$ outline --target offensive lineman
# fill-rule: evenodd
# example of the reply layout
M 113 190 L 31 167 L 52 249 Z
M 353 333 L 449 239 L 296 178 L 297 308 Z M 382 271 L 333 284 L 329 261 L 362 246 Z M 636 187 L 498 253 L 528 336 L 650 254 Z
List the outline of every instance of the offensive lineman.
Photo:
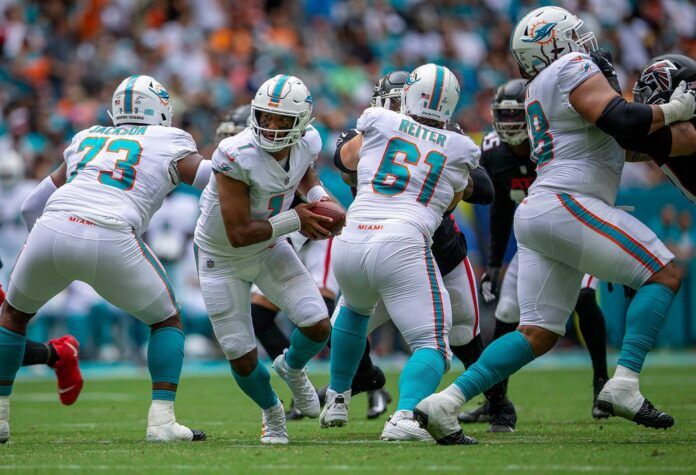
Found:
M 637 289 L 627 313 L 626 332 L 616 372 L 598 395 L 598 404 L 610 413 L 653 428 L 670 428 L 674 422 L 672 417 L 656 408 L 640 394 L 638 377 L 644 361 L 657 336 L 681 281 L 673 256 L 652 231 L 626 212 L 613 207 L 624 159 L 624 152 L 615 140 L 645 137 L 666 125 L 694 118 L 696 99 L 683 85 L 676 89 L 667 104 L 652 106 L 626 102 L 612 87 L 587 52 L 597 47 L 593 33 L 577 34 L 583 20 L 560 7 L 542 7 L 531 12 L 518 23 L 512 34 L 511 49 L 524 76 L 530 79 L 525 105 L 534 158 L 537 163 L 537 178 L 515 215 L 515 231 L 519 245 L 519 266 L 528 275 L 517 283 L 521 314 L 519 329 L 492 342 L 478 361 L 445 390 L 422 401 L 415 410 L 417 418 L 440 444 L 467 443 L 455 416 L 461 405 L 483 390 L 507 377 L 552 348 L 564 330 L 565 322 L 577 299 L 583 274 L 587 273 Z M 689 153 L 693 138 L 673 133 L 672 151 L 676 156 Z
M 432 254 L 442 275 L 444 284 L 450 296 L 452 311 L 452 328 L 449 335 L 449 342 L 452 352 L 468 367 L 479 357 L 483 349 L 478 320 L 478 304 L 475 277 L 467 256 L 466 240 L 454 221 L 454 217 L 448 211 L 433 236 Z M 398 112 L 401 107 L 401 93 L 409 74 L 404 71 L 393 71 L 379 80 L 374 89 L 371 106 L 382 107 Z M 493 406 L 492 415 L 494 430 L 506 431 L 514 428 L 515 420 L 514 406 L 505 398 L 504 389 L 501 385 L 486 391 L 486 396 Z M 428 433 L 405 420 L 389 419 L 381 436 L 386 440 L 432 440 Z M 489 204 L 493 199 L 493 185 L 483 169 L 478 167 L 470 171 L 471 196 L 465 196 L 465 201 L 480 204 Z M 343 133 L 338 142 L 334 161 L 355 195 L 355 180 L 356 172 L 345 168 L 341 160 L 341 151 L 349 140 L 358 135 L 356 128 Z M 356 396 L 356 379 L 367 379 L 370 365 L 368 340 L 352 386 L 352 396 Z M 385 306 L 381 301 L 371 316 L 368 328 L 368 334 L 390 318 Z M 456 123 L 447 122 L 446 129 L 464 134 Z M 384 385 L 384 376 L 380 379 Z
M 490 248 L 488 266 L 481 282 L 482 296 L 489 303 L 498 298 L 498 276 L 512 228 L 515 208 L 527 195 L 527 191 L 536 177 L 535 165 L 530 158 L 530 148 L 524 110 L 526 80 L 513 79 L 500 86 L 497 90 L 492 105 L 494 131 L 485 136 L 482 142 L 481 162 L 491 177 L 496 191 L 490 219 Z M 606 356 L 606 333 L 604 317 L 597 303 L 595 291 L 599 281 L 595 277 L 584 275 L 579 298 L 575 306 L 579 319 L 580 328 L 592 360 L 594 374 L 593 381 L 594 399 L 592 411 L 593 418 L 605 418 L 610 415 L 596 406 L 596 397 L 608 378 Z M 500 299 L 495 311 L 495 322 L 494 339 L 515 330 L 519 322 L 519 306 L 517 298 L 517 254 L 510 261 L 500 289 Z M 484 403 L 481 407 L 468 413 L 459 414 L 459 422 L 488 422 L 488 404 Z M 507 389 L 507 379 L 501 383 Z
M 300 230 L 310 239 L 326 239 L 330 233 L 320 225 L 332 219 L 310 212 L 315 201 L 330 199 L 320 183 L 312 166 L 321 148 L 321 140 L 317 131 L 309 125 L 312 112 L 312 97 L 303 82 L 294 76 L 278 75 L 261 84 L 251 104 L 251 127 L 221 142 L 213 155 L 214 174 L 201 197 L 201 215 L 196 227 L 197 262 L 202 293 L 215 334 L 231 366 L 233 375 L 239 386 L 262 410 L 262 444 L 285 444 L 289 443 L 283 407 L 270 384 L 270 374 L 258 360 L 251 315 L 251 286 L 254 282 L 268 299 L 284 311 L 297 326 L 291 337 L 289 349 L 274 360 L 273 369 L 290 387 L 297 408 L 308 417 L 319 417 L 320 405 L 316 391 L 303 368 L 325 345 L 332 331 L 327 310 L 316 283 L 285 238 L 289 234 Z M 289 210 L 297 189 L 311 201 Z
M 177 424 L 174 413 L 174 402 L 183 360 L 184 335 L 181 330 L 180 312 L 167 277 L 159 262 L 139 236 L 146 229 L 151 216 L 159 207 L 167 194 L 182 181 L 201 188 L 210 176 L 210 162 L 202 159 L 192 138 L 188 133 L 171 126 L 172 108 L 166 88 L 149 76 L 137 75 L 124 79 L 114 92 L 111 111 L 114 127 L 94 126 L 77 133 L 64 153 L 65 162 L 37 186 L 24 205 L 24 216 L 41 216 L 35 224 L 27 218 L 27 224 L 32 230 L 14 268 L 0 318 L 0 442 L 6 442 L 9 437 L 9 395 L 24 352 L 27 323 L 40 307 L 76 279 L 92 286 L 102 297 L 150 326 L 151 334 L 148 350 L 148 366 L 152 379 L 152 403 L 149 410 L 146 436 L 149 441 L 196 441 L 205 439 L 205 433 Z
M 430 249 L 433 234 L 446 210 L 453 208 L 459 202 L 468 183 L 469 170 L 477 168 L 479 150 L 468 137 L 444 129 L 458 102 L 460 84 L 446 67 L 428 64 L 415 69 L 408 78 L 402 94 L 401 114 L 379 107 L 368 108 L 358 120 L 357 128 L 362 134 L 362 145 L 341 154 L 342 165 L 349 170 L 357 170 L 357 195 L 348 212 L 347 225 L 343 233 L 334 239 L 334 270 L 344 297 L 332 333 L 331 377 L 321 421 L 322 427 L 346 425 L 351 384 L 364 349 L 370 317 L 379 301 L 383 300 L 386 309 L 413 352 L 402 373 L 399 384 L 400 394 L 397 410 L 385 427 L 385 433 L 414 424 L 412 410 L 421 399 L 435 390 L 449 362 L 448 332 L 451 326 L 450 299 Z

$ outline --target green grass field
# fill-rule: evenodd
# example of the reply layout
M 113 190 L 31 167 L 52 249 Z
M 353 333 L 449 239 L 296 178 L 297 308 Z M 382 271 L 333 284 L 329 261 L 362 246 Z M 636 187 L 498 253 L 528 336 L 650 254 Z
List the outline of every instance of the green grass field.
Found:
M 378 440 L 385 418 L 369 422 L 365 418 L 366 396 L 358 396 L 352 401 L 350 425 L 342 429 L 320 429 L 316 419 L 289 423 L 291 446 L 269 447 L 259 445 L 260 411 L 238 390 L 231 377 L 191 377 L 183 379 L 176 407 L 179 422 L 208 431 L 209 440 L 202 443 L 159 445 L 144 442 L 145 421 L 149 397 L 147 380 L 88 380 L 80 400 L 72 408 L 59 406 L 52 381 L 17 381 L 12 403 L 12 439 L 0 449 L 0 471 L 14 473 L 230 473 L 300 474 L 319 473 L 537 473 L 696 473 L 696 376 L 691 368 L 648 368 L 642 378 L 642 390 L 658 406 L 672 412 L 677 422 L 669 431 L 650 430 L 619 419 L 597 422 L 590 418 L 590 370 L 527 370 L 512 380 L 511 395 L 518 408 L 518 431 L 512 434 L 487 434 L 485 425 L 467 426 L 468 432 L 479 440 L 478 446 L 442 447 L 424 443 L 386 443 Z M 285 399 L 289 393 L 276 377 L 273 384 Z M 389 389 L 396 393 L 397 376 L 389 375 Z M 313 377 L 315 383 L 323 383 L 326 377 Z

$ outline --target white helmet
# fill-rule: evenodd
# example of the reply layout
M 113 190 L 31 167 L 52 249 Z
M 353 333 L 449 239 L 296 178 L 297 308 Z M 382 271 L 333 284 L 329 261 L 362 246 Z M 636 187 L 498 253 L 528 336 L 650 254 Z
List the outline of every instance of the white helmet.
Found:
M 276 152 L 294 144 L 301 138 L 311 120 L 312 108 L 312 96 L 303 82 L 297 77 L 286 75 L 277 75 L 261 85 L 251 103 L 251 127 L 256 143 L 268 152 Z M 288 129 L 271 129 L 262 127 L 259 122 L 261 112 L 286 116 L 294 118 L 293 126 Z
M 402 92 L 401 112 L 407 115 L 443 122 L 447 122 L 451 117 L 458 103 L 460 92 L 459 82 L 451 71 L 446 67 L 429 63 L 416 68 L 407 79 Z
M 0 185 L 7 187 L 11 187 L 23 179 L 25 175 L 25 163 L 23 158 L 17 151 L 10 149 L 0 150 Z
M 172 108 L 169 93 L 160 83 L 150 76 L 142 75 L 133 75 L 123 80 L 117 88 L 113 95 L 111 117 L 115 126 L 127 123 L 154 125 L 171 126 L 172 116 Z
M 588 52 L 597 48 L 597 42 L 593 32 L 587 32 L 581 35 L 577 32 L 584 23 L 581 19 L 561 7 L 549 6 L 536 9 L 529 13 L 517 24 L 511 36 L 510 48 L 518 63 L 522 74 L 527 78 L 532 78 L 551 63 L 567 53 L 574 52 Z

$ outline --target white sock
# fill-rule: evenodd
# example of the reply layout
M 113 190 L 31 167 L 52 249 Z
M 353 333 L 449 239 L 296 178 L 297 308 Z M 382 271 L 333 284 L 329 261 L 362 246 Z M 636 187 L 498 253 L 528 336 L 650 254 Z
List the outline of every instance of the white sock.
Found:
M 638 381 L 639 377 L 639 373 L 632 370 L 623 366 L 618 365 L 614 374 L 614 377 L 617 378 L 633 380 Z
M 441 392 L 449 394 L 448 395 L 456 400 L 460 407 L 466 403 L 466 399 L 460 388 L 456 384 L 452 384 L 445 389 Z

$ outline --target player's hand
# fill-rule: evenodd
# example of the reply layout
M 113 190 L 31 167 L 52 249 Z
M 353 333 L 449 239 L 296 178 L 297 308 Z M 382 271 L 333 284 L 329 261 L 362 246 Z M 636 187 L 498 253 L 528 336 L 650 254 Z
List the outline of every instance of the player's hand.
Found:
M 593 62 L 596 64 L 611 86 L 618 94 L 622 94 L 621 89 L 615 69 L 614 69 L 612 57 L 610 52 L 604 49 L 598 49 L 590 52 L 589 54 Z
M 499 268 L 488 267 L 482 277 L 480 288 L 480 291 L 484 301 L 488 303 L 494 302 L 498 296 L 498 286 Z
M 662 109 L 666 125 L 676 122 L 689 120 L 696 116 L 696 92 L 688 89 L 685 81 L 681 81 L 670 97 L 670 103 L 657 105 Z
M 300 218 L 301 228 L 300 232 L 302 234 L 310 239 L 317 240 L 326 239 L 331 236 L 330 231 L 322 227 L 322 223 L 332 223 L 332 219 L 312 212 L 311 208 L 318 202 L 302 203 L 294 208 Z

